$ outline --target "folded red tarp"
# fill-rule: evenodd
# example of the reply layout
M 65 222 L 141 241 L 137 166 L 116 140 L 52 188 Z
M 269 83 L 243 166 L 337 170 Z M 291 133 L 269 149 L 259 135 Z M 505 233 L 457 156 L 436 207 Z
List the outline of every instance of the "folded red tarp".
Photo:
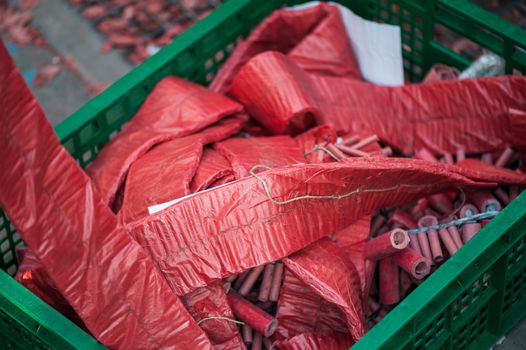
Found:
M 169 208 L 129 225 L 127 230 L 143 247 L 147 248 L 173 288 L 181 296 L 214 280 L 241 272 L 249 268 L 280 259 L 337 230 L 344 228 L 357 219 L 381 207 L 400 205 L 430 194 L 459 186 L 491 186 L 496 184 L 479 175 L 476 181 L 459 174 L 466 171 L 454 166 L 411 159 L 395 158 L 365 157 L 361 158 L 348 158 L 345 162 L 288 166 L 266 171 L 258 175 L 240 179 L 225 186 L 185 197 Z
M 222 281 L 216 281 L 203 288 L 199 288 L 181 298 L 182 302 L 193 317 L 197 321 L 213 343 L 216 350 L 239 349 L 246 349 L 241 338 L 236 324 L 231 320 L 236 320 L 227 301 L 225 290 Z
M 306 284 L 301 280 L 287 268 L 285 267 L 283 281 L 280 291 L 276 315 L 278 322 L 278 327 L 273 338 L 279 341 L 290 338 L 303 333 L 326 331 L 333 331 L 342 334 L 347 334 L 348 331 L 345 317 L 335 304 L 329 302 L 317 294 Z
M 214 149 L 208 147 L 204 149 L 201 161 L 191 182 L 190 187 L 190 191 L 194 193 L 211 187 L 213 183 L 225 177 L 234 175 L 232 169 L 227 159 Z
M 405 154 L 412 154 L 418 149 L 424 147 L 436 154 L 451 153 L 462 147 L 468 153 L 479 153 L 502 149 L 508 145 L 521 145 L 523 136 L 526 132 L 526 118 L 510 117 L 509 108 L 526 110 L 526 78 L 519 76 L 507 76 L 439 82 L 431 84 L 414 84 L 397 87 L 385 87 L 349 79 L 330 77 L 307 73 L 284 55 L 276 52 L 266 52 L 255 57 L 242 68 L 231 85 L 230 93 L 241 102 L 252 116 L 271 131 L 280 134 L 307 124 L 306 120 L 311 119 L 330 125 L 340 132 L 353 132 L 360 131 L 378 135 L 382 141 Z
M 158 145 L 133 163 L 130 168 L 125 183 L 124 198 L 121 213 L 124 223 L 128 223 L 148 215 L 147 207 L 171 200 L 190 194 L 190 184 L 200 163 L 204 145 L 221 140 L 239 131 L 246 120 L 244 117 L 238 116 L 224 119 L 200 132 L 189 136 L 171 140 Z
M 276 136 L 274 137 L 260 137 L 238 138 L 232 138 L 215 144 L 214 148 L 225 157 L 229 160 L 235 175 L 238 179 L 248 176 L 251 169 L 257 165 L 263 165 L 271 168 L 283 165 L 305 163 L 305 158 L 298 145 L 290 136 Z
M 360 278 L 356 269 L 344 252 L 333 242 L 326 238 L 318 241 L 303 250 L 288 257 L 283 260 L 285 266 L 289 269 L 301 280 L 313 290 L 321 297 L 334 304 L 342 311 L 346 318 L 347 327 L 354 341 L 358 341 L 365 333 L 366 329 L 364 312 L 362 308 L 362 292 L 360 286 Z
M 234 77 L 242 66 L 251 58 L 258 54 L 269 50 L 282 52 L 306 71 L 331 76 L 344 76 L 350 78 L 360 79 L 361 75 L 352 50 L 350 40 L 347 36 L 339 10 L 336 6 L 321 3 L 316 6 L 292 11 L 284 9 L 275 11 L 256 27 L 245 41 L 239 42 L 236 48 L 219 70 L 214 80 L 210 86 L 211 90 L 221 93 L 227 92 Z
M 86 330 L 86 327 L 80 318 L 75 312 L 71 306 L 58 290 L 46 271 L 43 265 L 29 248 L 24 248 L 21 254 L 23 257 L 22 261 L 18 268 L 15 279 L 41 299 L 54 308 L 80 327 Z M 17 257 L 19 252 L 17 250 Z
M 92 334 L 109 348 L 128 349 L 177 348 L 184 349 L 211 348 L 211 343 L 174 294 L 148 255 L 130 236 L 126 231 L 117 227 L 117 220 L 106 204 L 100 198 L 92 183 L 75 161 L 62 146 L 38 104 L 31 94 L 3 45 L 0 45 L 0 79 L 2 90 L 0 97 L 0 129 L 2 133 L 0 140 L 0 204 L 26 243 L 34 252 L 61 293 L 82 319 Z
M 137 113 L 129 123 L 124 126 L 121 132 L 104 147 L 86 171 L 91 176 L 105 203 L 112 205 L 117 191 L 122 183 L 131 164 L 156 144 L 178 137 L 186 136 L 218 121 L 226 116 L 240 112 L 242 108 L 239 104 L 196 84 L 178 77 L 167 77 L 160 81 L 149 95 Z

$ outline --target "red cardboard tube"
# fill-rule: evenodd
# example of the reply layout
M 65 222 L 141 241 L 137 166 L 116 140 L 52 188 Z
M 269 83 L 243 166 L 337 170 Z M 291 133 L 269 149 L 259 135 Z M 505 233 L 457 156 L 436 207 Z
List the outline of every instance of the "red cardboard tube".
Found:
M 419 217 L 423 215 L 425 209 L 427 209 L 429 204 L 427 198 L 422 198 L 418 200 L 416 205 L 415 206 L 411 208 L 410 213 L 412 215 L 415 217 Z
M 514 151 L 509 147 L 507 147 L 501 154 L 495 162 L 495 164 L 494 165 L 498 167 L 504 167 L 507 165 L 514 154 Z
M 451 256 L 452 256 L 456 253 L 458 249 L 456 244 L 453 240 L 448 230 L 449 229 L 443 228 L 438 231 L 441 240 L 450 255 Z
M 245 344 L 251 344 L 253 341 L 253 333 L 252 329 L 249 325 L 245 324 L 243 324 L 242 329 L 242 337 Z
M 374 134 L 370 136 L 363 139 L 357 143 L 352 146 L 353 149 L 357 150 L 371 143 L 379 141 L 379 139 L 377 135 Z
M 400 283 L 399 281 L 400 293 L 400 297 L 403 298 L 407 295 L 410 288 L 411 288 L 412 282 L 410 277 L 408 273 L 407 272 L 402 270 L 403 271 L 399 271 Z
M 482 227 L 480 223 L 470 223 L 462 225 L 462 239 L 465 245 L 474 235 L 479 232 Z M 461 208 L 460 215 L 462 217 L 468 217 L 478 213 L 478 208 L 471 204 L 466 204 Z
M 342 145 L 336 145 L 337 148 L 342 152 L 348 155 L 352 156 L 361 157 L 368 156 L 369 154 L 365 152 L 361 151 L 357 149 Z
M 262 348 L 263 342 L 263 338 L 261 334 L 259 333 L 255 333 L 253 337 L 253 342 L 251 348 L 251 350 L 261 350 Z
M 500 187 L 496 189 L 495 189 L 494 193 L 498 200 L 506 205 L 509 204 L 510 200 L 508 193 L 507 194 L 505 190 Z
M 437 231 L 434 229 L 430 229 L 427 233 L 428 240 L 430 245 L 432 258 L 435 263 L 441 263 L 444 259 Z M 419 227 L 426 227 L 438 225 L 438 220 L 435 216 L 427 215 L 419 219 L 418 223 Z
M 274 270 L 274 264 L 270 263 L 266 265 L 264 269 L 263 276 L 260 288 L 258 298 L 258 300 L 262 302 L 266 302 L 268 300 L 271 287 Z
M 415 158 L 417 158 L 423 160 L 434 162 L 438 162 L 437 158 L 426 148 L 422 148 L 415 152 Z
M 500 203 L 489 191 L 485 191 L 479 190 L 479 191 L 471 193 L 469 197 L 472 202 L 476 205 L 479 210 L 483 212 L 486 211 L 499 211 L 503 208 Z
M 236 280 L 233 286 L 234 289 L 239 290 L 244 281 L 250 273 L 251 271 L 251 269 L 249 269 L 240 274 Z
M 346 158 L 348 157 L 337 147 L 333 144 L 329 144 L 325 147 L 339 160 Z
M 381 149 L 382 153 L 384 156 L 389 157 L 393 155 L 393 151 L 391 147 L 385 147 Z
M 271 336 L 276 330 L 278 323 L 275 318 L 248 301 L 235 292 L 232 291 L 227 294 L 227 299 L 236 317 L 251 327 L 255 331 L 264 335 L 267 337 Z
M 274 271 L 272 279 L 271 287 L 269 295 L 269 300 L 274 302 L 278 301 L 280 292 L 284 267 L 283 263 L 280 262 L 275 264 Z
M 447 194 L 443 193 L 439 193 L 432 195 L 428 196 L 428 201 L 432 208 L 445 215 L 448 215 L 452 213 L 454 209 L 451 199 L 449 198 Z
M 372 260 L 379 260 L 384 258 L 394 253 L 407 247 L 410 241 L 408 236 L 407 231 L 400 229 L 395 229 L 388 232 L 366 242 L 364 249 L 364 258 Z
M 383 215 L 378 214 L 376 215 L 375 215 L 371 223 L 371 229 L 370 231 L 372 235 L 375 235 L 379 230 L 385 222 L 385 219 Z
M 399 268 L 389 257 L 382 259 L 379 263 L 379 281 L 380 299 L 383 305 L 392 305 L 397 303 L 400 301 L 399 274 Z
M 273 344 L 271 340 L 271 339 L 265 337 L 264 339 L 263 337 L 263 342 L 264 346 L 266 349 L 270 349 L 272 348 L 272 344 Z
M 460 148 L 462 149 L 458 149 L 456 153 L 456 162 L 458 163 L 466 158 L 466 155 L 464 149 Z
M 517 185 L 511 185 L 510 187 L 509 194 L 509 198 L 510 202 L 514 200 L 519 194 L 520 193 L 519 188 Z
M 252 269 L 246 278 L 243 282 L 241 286 L 238 290 L 238 293 L 243 296 L 246 296 L 251 290 L 256 281 L 262 272 L 264 268 L 263 264 L 262 266 L 258 266 Z
M 482 153 L 481 160 L 483 162 L 491 165 L 493 164 L 492 157 L 490 153 L 484 153 L 483 155 Z
M 459 249 L 463 246 L 463 245 L 461 237 L 457 227 L 455 226 L 450 226 L 449 228 L 448 226 L 448 231 L 450 234 L 458 250 Z M 457 217 L 453 218 L 451 219 L 453 220 L 457 219 L 455 218 Z
M 410 248 L 406 248 L 392 255 L 391 257 L 394 262 L 416 279 L 422 279 L 430 273 L 431 268 L 430 261 L 416 252 Z
M 452 154 L 450 153 L 445 153 L 444 155 L 444 159 L 446 164 L 454 164 L 454 160 Z
M 412 216 L 405 212 L 400 210 L 398 210 L 394 212 L 389 221 L 391 222 L 395 222 L 399 223 L 406 229 L 411 229 L 419 227 L 417 222 Z
M 342 140 L 342 144 L 349 146 L 350 145 L 356 144 L 360 139 L 358 135 L 346 135 Z

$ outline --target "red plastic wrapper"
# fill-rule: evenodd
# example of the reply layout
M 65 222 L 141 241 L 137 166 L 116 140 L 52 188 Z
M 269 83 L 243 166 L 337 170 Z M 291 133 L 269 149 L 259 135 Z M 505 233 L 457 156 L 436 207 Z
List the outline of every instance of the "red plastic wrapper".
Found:
M 118 228 L 116 217 L 101 198 L 90 180 L 61 144 L 38 104 L 31 94 L 3 45 L 0 45 L 0 82 L 4 89 L 0 99 L 4 111 L 0 115 L 0 126 L 3 136 L 0 140 L 1 155 L 0 160 L 0 204 L 26 243 L 33 251 L 43 265 L 57 288 L 81 318 L 90 332 L 109 348 L 122 349 L 144 349 L 177 347 L 182 349 L 213 348 L 205 334 L 186 311 L 148 255 L 125 230 Z
M 245 347 L 235 322 L 230 321 L 235 319 L 232 311 L 228 304 L 224 286 L 222 281 L 216 281 L 203 288 L 200 288 L 180 298 L 186 308 L 195 320 L 205 332 L 214 346 L 216 350 L 237 349 L 244 349 Z
M 344 76 L 350 78 L 360 79 L 361 75 L 352 50 L 350 41 L 346 33 L 340 13 L 336 6 L 323 4 L 299 10 L 276 10 L 256 27 L 245 41 L 239 42 L 236 48 L 219 70 L 214 80 L 210 86 L 210 90 L 225 94 L 228 90 L 233 78 L 247 61 L 258 54 L 267 51 L 277 51 L 287 55 L 294 62 L 307 71 L 319 74 L 333 76 Z
M 352 340 L 350 339 L 348 335 L 334 332 L 315 332 L 311 333 L 303 333 L 278 343 L 278 348 L 281 350 L 338 350 L 350 348 L 353 344 Z
M 194 193 L 208 188 L 217 181 L 229 176 L 233 176 L 233 172 L 230 164 L 227 159 L 214 149 L 210 148 L 205 148 L 203 152 L 202 158 L 200 163 L 190 184 L 190 191 Z
M 299 250 L 319 239 L 349 225 L 357 219 L 382 207 L 401 205 L 433 193 L 460 186 L 495 186 L 494 182 L 488 182 L 481 176 L 475 180 L 459 174 L 466 171 L 455 166 L 401 158 L 368 157 L 364 158 L 350 158 L 344 163 L 306 164 L 276 168 L 235 181 L 219 188 L 215 188 L 178 199 L 172 206 L 127 226 L 127 230 L 140 244 L 148 250 L 178 295 L 183 295 L 214 280 L 239 273 L 249 268 L 278 260 Z M 204 219 L 195 220 L 196 216 Z
M 157 146 L 132 164 L 129 170 L 125 184 L 124 197 L 121 213 L 124 223 L 128 223 L 148 215 L 147 207 L 190 194 L 190 184 L 199 165 L 203 151 L 204 145 L 224 139 L 239 131 L 246 119 L 242 117 L 233 117 L 224 119 L 199 133 L 165 142 Z
M 303 333 L 330 331 L 343 335 L 348 333 L 345 316 L 336 305 L 327 301 L 314 292 L 310 287 L 303 282 L 294 274 L 289 269 L 285 268 L 284 273 L 284 277 L 279 298 L 277 310 L 278 327 L 274 336 L 277 341 L 288 339 Z
M 105 203 L 112 205 L 117 191 L 123 182 L 132 163 L 157 144 L 179 137 L 186 136 L 202 129 L 218 121 L 227 116 L 240 112 L 243 108 L 239 104 L 223 96 L 216 94 L 201 86 L 178 77 L 167 77 L 160 81 L 148 96 L 137 113 L 130 122 L 123 127 L 122 131 L 105 146 L 89 166 L 87 172 L 93 180 Z
M 362 304 L 360 282 L 360 278 L 356 269 L 350 260 L 344 254 L 336 244 L 327 239 L 322 239 L 303 250 L 284 259 L 285 266 L 289 269 L 301 280 L 306 284 L 321 297 L 337 306 L 342 311 L 345 316 L 348 329 L 354 341 L 359 340 L 366 332 L 365 318 Z
M 276 136 L 272 137 L 260 137 L 238 138 L 232 138 L 215 144 L 214 148 L 229 160 L 237 180 L 238 179 L 248 176 L 251 169 L 257 165 L 263 165 L 271 168 L 284 165 L 303 163 L 305 162 L 305 158 L 294 139 L 287 136 Z
M 351 132 L 362 131 L 377 135 L 381 140 L 400 152 L 409 155 L 424 147 L 437 155 L 455 152 L 461 145 L 467 153 L 479 153 L 502 149 L 509 145 L 523 146 L 522 138 L 526 131 L 526 119 L 511 117 L 509 108 L 526 109 L 526 78 L 519 76 L 507 76 L 439 82 L 431 84 L 414 84 L 397 87 L 385 87 L 355 80 L 309 74 L 279 52 L 266 52 L 251 59 L 240 71 L 231 85 L 230 93 L 245 106 L 247 112 L 272 132 L 281 134 L 305 125 L 310 125 L 307 120 L 315 120 L 319 124 L 328 124 L 340 132 Z
M 24 248 L 22 252 L 23 258 L 21 263 L 18 268 L 15 279 L 41 299 L 61 313 L 80 327 L 87 330 L 85 325 L 67 301 L 57 289 L 54 283 L 46 271 L 43 265 L 29 248 Z
M 364 258 L 363 250 L 365 243 L 369 238 L 370 234 L 371 217 L 368 215 L 357 220 L 347 227 L 334 233 L 334 239 L 337 244 L 343 251 L 347 253 L 349 258 L 355 267 L 360 277 L 362 297 L 365 301 L 369 293 L 370 285 L 372 281 L 374 270 L 376 266 L 376 262 Z

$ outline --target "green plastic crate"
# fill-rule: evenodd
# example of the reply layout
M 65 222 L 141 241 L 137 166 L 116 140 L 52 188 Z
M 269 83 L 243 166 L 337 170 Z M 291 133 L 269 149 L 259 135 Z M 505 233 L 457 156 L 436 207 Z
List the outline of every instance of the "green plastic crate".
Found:
M 489 348 L 526 315 L 526 193 L 523 193 L 473 239 L 423 283 L 355 345 L 353 349 L 430 349 Z M 153 56 L 85 105 L 55 129 L 65 147 L 85 167 L 106 143 L 136 111 L 156 83 L 167 75 L 178 75 L 203 84 L 209 83 L 220 65 L 232 51 L 238 38 L 244 37 L 270 12 L 283 6 L 297 4 L 303 1 L 255 0 L 230 0 Z M 469 60 L 451 51 L 433 39 L 438 26 L 443 26 L 502 56 L 506 61 L 506 72 L 526 72 L 526 32 L 465 0 L 341 0 L 343 4 L 364 18 L 400 25 L 402 29 L 404 66 L 407 76 L 417 82 L 434 63 L 444 63 L 462 68 L 469 64 Z M 0 209 L 0 349 L 99 349 L 104 347 L 10 277 L 16 270 L 15 247 L 22 244 L 20 236 Z

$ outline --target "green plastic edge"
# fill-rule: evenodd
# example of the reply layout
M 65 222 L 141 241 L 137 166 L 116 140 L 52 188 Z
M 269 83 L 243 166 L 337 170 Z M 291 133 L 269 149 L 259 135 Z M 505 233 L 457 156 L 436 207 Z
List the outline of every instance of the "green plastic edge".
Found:
M 92 337 L 40 299 L 5 272 L 0 269 L 0 285 L 10 293 L 0 293 L 0 303 L 2 311 L 18 321 L 29 331 L 34 334 L 45 343 L 51 344 L 58 349 L 105 349 L 105 347 Z
M 381 322 L 366 333 L 364 337 L 352 347 L 353 350 L 370 349 L 381 349 L 392 335 L 392 331 L 398 331 L 410 322 L 414 322 L 420 311 L 432 303 L 440 302 L 445 307 L 462 293 L 479 276 L 475 275 L 467 278 L 474 280 L 467 284 L 455 284 L 458 279 L 465 276 L 466 270 L 476 264 L 482 272 L 492 267 L 502 255 L 492 256 L 482 264 L 478 261 L 482 253 L 498 244 L 502 244 L 501 250 L 503 255 L 511 247 L 513 243 L 526 235 L 523 227 L 523 232 L 514 236 L 514 242 L 501 242 L 501 238 L 510 232 L 518 222 L 526 218 L 526 190 L 524 192 L 511 203 L 496 217 L 442 266 L 431 275 L 417 288 L 390 312 Z M 526 308 L 522 309 L 516 321 L 503 324 L 491 340 L 493 344 L 514 326 L 516 322 L 526 316 Z M 422 324 L 409 325 L 415 335 L 429 324 L 422 322 Z M 441 294 L 449 288 L 448 293 L 449 300 L 446 302 Z M 413 339 L 399 339 L 401 347 Z M 428 319 L 432 319 L 435 315 L 429 315 Z M 437 314 L 444 310 L 440 309 Z

